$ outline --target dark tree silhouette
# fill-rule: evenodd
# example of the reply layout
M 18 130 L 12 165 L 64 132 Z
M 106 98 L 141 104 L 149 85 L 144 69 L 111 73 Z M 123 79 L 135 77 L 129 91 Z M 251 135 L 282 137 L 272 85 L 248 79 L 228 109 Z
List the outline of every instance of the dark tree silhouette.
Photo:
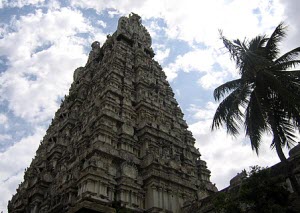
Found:
M 291 167 L 282 150 L 285 146 L 290 149 L 296 141 L 296 132 L 299 131 L 300 117 L 300 70 L 289 70 L 296 67 L 300 62 L 297 58 L 300 53 L 300 46 L 284 54 L 279 57 L 279 50 L 278 45 L 285 35 L 285 26 L 281 22 L 276 28 L 269 38 L 265 35 L 256 37 L 249 41 L 247 40 L 242 41 L 238 40 L 230 41 L 220 32 L 221 38 L 233 61 L 235 61 L 237 69 L 239 70 L 240 78 L 225 83 L 214 90 L 214 98 L 218 101 L 222 100 L 217 109 L 214 116 L 212 126 L 212 130 L 225 125 L 227 133 L 236 136 L 239 132 L 239 127 L 244 126 L 246 134 L 250 139 L 252 148 L 258 155 L 262 134 L 266 132 L 270 132 L 274 135 L 270 146 L 275 149 L 280 159 L 286 166 L 294 191 L 300 194 L 299 185 L 294 175 L 292 175 Z
M 252 212 L 275 213 L 291 213 L 296 211 L 290 208 L 291 204 L 289 198 L 289 192 L 280 182 L 284 182 L 284 178 L 280 175 L 274 176 L 269 168 L 265 169 L 257 166 L 253 166 L 249 172 L 247 178 L 243 179 L 242 184 L 235 188 L 227 191 L 220 192 L 213 198 L 213 202 L 216 212 L 221 213 L 239 213 Z

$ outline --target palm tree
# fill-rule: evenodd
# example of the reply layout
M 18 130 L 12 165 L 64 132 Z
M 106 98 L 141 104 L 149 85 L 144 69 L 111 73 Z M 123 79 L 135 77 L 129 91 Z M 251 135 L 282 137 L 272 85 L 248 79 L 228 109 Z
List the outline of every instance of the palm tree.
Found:
M 284 54 L 279 57 L 279 50 L 278 45 L 285 35 L 285 27 L 283 23 L 280 23 L 269 38 L 265 35 L 256 37 L 250 41 L 244 40 L 243 42 L 239 40 L 230 41 L 220 32 L 221 38 L 226 48 L 230 52 L 231 59 L 235 61 L 238 70 L 241 78 L 224 83 L 214 90 L 214 98 L 218 101 L 222 100 L 217 109 L 214 116 L 212 126 L 212 130 L 225 125 L 228 134 L 235 136 L 239 133 L 239 127 L 244 126 L 246 135 L 250 138 L 252 148 L 258 154 L 261 142 L 262 134 L 266 132 L 270 132 L 274 135 L 271 144 L 271 148 L 275 148 L 280 159 L 286 166 L 294 191 L 300 195 L 300 188 L 294 175 L 292 175 L 291 167 L 281 148 L 286 147 L 290 149 L 296 141 L 296 133 L 299 129 L 300 119 L 300 70 L 287 70 L 296 67 L 300 62 L 297 58 L 300 53 L 300 46 Z

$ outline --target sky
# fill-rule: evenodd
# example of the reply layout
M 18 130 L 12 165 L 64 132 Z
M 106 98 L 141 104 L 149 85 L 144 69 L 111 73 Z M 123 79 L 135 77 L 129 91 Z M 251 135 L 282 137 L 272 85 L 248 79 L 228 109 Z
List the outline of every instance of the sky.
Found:
M 224 35 L 230 39 L 252 38 L 260 34 L 270 35 L 276 26 L 283 20 L 287 26 L 287 35 L 280 48 L 285 52 L 300 45 L 300 12 L 300 1 L 294 0 L 212 0 L 208 1 L 200 0 L 104 0 L 100 1 L 86 0 L 65 0 L 61 1 L 51 0 L 0 0 L 0 196 L 0 211 L 6 212 L 7 202 L 16 191 L 17 186 L 23 179 L 24 169 L 29 166 L 50 122 L 72 83 L 73 73 L 76 68 L 85 65 L 93 41 L 98 40 L 103 45 L 107 34 L 112 34 L 116 29 L 118 19 L 122 16 L 127 16 L 132 12 L 139 14 L 152 37 L 152 46 L 156 54 L 155 59 L 162 65 L 191 131 L 196 139 L 195 146 L 199 149 L 211 172 L 211 180 L 220 189 L 228 186 L 231 178 L 244 169 L 254 165 L 271 166 L 279 161 L 275 151 L 270 149 L 271 135 L 264 135 L 258 157 L 251 149 L 249 139 L 245 138 L 243 128 L 239 137 L 228 136 L 225 129 L 210 132 L 212 118 L 218 104 L 213 98 L 213 91 L 218 85 L 238 77 L 238 72 L 221 42 L 218 30 L 222 30 Z

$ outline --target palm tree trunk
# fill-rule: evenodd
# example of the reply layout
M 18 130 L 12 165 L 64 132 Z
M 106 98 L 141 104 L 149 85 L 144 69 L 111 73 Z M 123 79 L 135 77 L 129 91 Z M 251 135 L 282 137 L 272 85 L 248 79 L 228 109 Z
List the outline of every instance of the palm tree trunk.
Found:
M 277 136 L 273 130 L 274 135 L 273 142 L 275 145 L 276 151 L 278 155 L 279 158 L 283 164 L 286 169 L 287 175 L 291 183 L 292 188 L 295 193 L 299 196 L 300 196 L 300 186 L 293 172 L 293 167 L 289 161 L 288 161 L 283 152 L 280 141 L 278 135 Z
M 281 162 L 285 163 L 283 164 L 288 164 L 288 161 L 284 153 L 283 152 L 281 145 L 280 140 L 277 134 L 273 131 L 274 135 L 273 142 L 274 145 L 275 143 L 275 148 L 278 156 Z

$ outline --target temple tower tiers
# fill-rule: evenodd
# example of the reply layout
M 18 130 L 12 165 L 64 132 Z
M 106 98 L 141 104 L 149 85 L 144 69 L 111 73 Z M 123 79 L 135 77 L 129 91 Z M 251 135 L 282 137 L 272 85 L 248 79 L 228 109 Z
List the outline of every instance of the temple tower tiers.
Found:
M 10 213 L 18 212 L 35 213 L 115 212 L 117 208 L 125 208 L 134 212 L 179 212 L 184 203 L 196 199 L 200 199 L 217 190 L 215 186 L 209 181 L 210 173 L 205 162 L 200 159 L 200 153 L 194 146 L 195 140 L 186 123 L 183 119 L 183 114 L 176 101 L 172 90 L 160 65 L 153 59 L 154 53 L 151 47 L 151 38 L 138 15 L 132 13 L 130 16 L 120 18 L 117 30 L 112 36 L 108 36 L 106 42 L 100 47 L 99 42 L 94 42 L 86 65 L 75 70 L 74 75 L 74 80 L 69 91 L 69 95 L 65 97 L 42 141 L 30 166 L 25 172 L 24 181 L 19 186 L 8 207 Z

